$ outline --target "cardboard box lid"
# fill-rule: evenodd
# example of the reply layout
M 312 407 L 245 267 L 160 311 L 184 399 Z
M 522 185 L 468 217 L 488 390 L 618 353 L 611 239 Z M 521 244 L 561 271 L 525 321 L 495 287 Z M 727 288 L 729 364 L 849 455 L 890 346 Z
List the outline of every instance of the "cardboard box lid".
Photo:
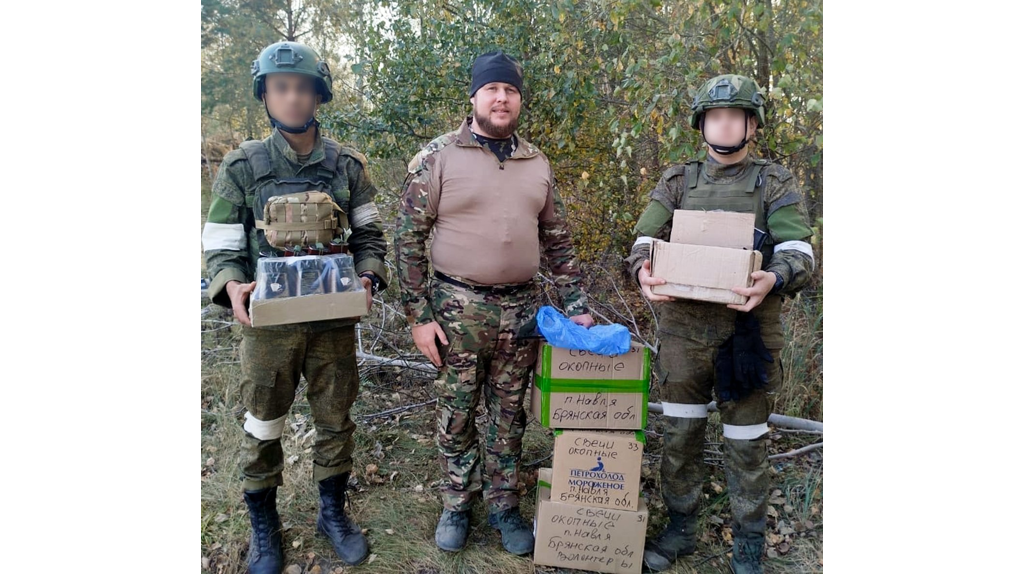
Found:
M 750 250 L 753 246 L 753 240 L 755 217 L 754 213 L 745 213 L 693 210 L 674 210 L 673 223 L 670 239 L 670 243 L 676 243 Z
M 673 243 L 655 240 L 652 245 L 652 274 L 671 283 L 713 288 L 730 289 L 734 287 L 749 286 L 751 273 L 760 267 L 760 252 L 740 249 Z

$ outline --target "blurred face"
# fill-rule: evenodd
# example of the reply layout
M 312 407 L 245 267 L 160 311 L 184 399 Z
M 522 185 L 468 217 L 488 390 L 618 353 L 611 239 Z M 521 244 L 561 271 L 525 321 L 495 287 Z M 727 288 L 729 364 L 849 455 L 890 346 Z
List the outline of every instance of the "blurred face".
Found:
M 492 138 L 503 139 L 511 136 L 517 128 L 522 102 L 521 95 L 518 89 L 513 85 L 501 82 L 492 82 L 481 87 L 470 100 L 473 105 L 474 122 L 475 130 L 481 135 Z
M 737 146 L 744 138 L 744 133 L 746 130 L 746 137 L 751 138 L 755 133 L 757 126 L 757 120 L 753 117 L 748 118 L 745 110 L 737 108 L 713 108 L 706 111 L 704 117 L 704 136 L 707 141 L 719 146 Z
M 289 73 L 275 73 L 265 76 L 265 88 L 264 99 L 271 116 L 287 126 L 301 126 L 314 116 L 322 97 L 317 92 L 314 78 L 303 74 Z

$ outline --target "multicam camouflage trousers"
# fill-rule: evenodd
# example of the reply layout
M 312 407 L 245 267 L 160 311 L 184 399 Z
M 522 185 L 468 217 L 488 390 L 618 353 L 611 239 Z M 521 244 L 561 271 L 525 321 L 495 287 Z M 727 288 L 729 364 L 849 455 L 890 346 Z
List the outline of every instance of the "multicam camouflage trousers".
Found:
M 314 446 L 314 480 L 319 481 L 351 470 L 355 425 L 348 414 L 357 395 L 359 382 L 355 353 L 355 325 L 338 326 L 337 322 L 325 321 L 259 328 L 243 327 L 241 350 L 241 398 L 246 409 L 241 464 L 244 490 L 250 491 L 281 485 L 284 460 L 281 437 L 302 374 L 308 383 L 307 397 L 316 431 Z
M 447 479 L 441 490 L 445 509 L 459 511 L 468 510 L 474 497 L 482 491 L 491 512 L 518 506 L 518 473 L 526 422 L 523 404 L 537 350 L 537 341 L 517 338 L 520 329 L 536 315 L 539 291 L 534 285 L 506 295 L 476 292 L 433 279 L 431 283 L 431 303 L 434 316 L 446 334 L 449 344 L 441 349 L 443 366 L 435 383 L 438 390 L 437 417 L 437 441 Z M 482 466 L 475 417 L 481 394 L 485 403 L 488 420 Z
M 707 418 L 707 404 L 712 400 L 715 381 L 714 363 L 719 347 L 733 332 L 732 314 L 727 322 L 721 313 L 702 314 L 702 305 L 660 304 L 659 328 L 660 347 L 656 362 L 666 426 L 661 471 L 663 500 L 670 510 L 690 517 L 698 512 L 705 472 L 703 456 Z M 723 425 L 725 468 L 733 517 L 733 533 L 736 538 L 758 538 L 763 536 L 769 484 L 766 437 L 768 432 L 767 422 L 782 375 L 777 337 L 766 340 L 774 362 L 767 365 L 769 385 L 738 401 L 719 402 L 718 407 Z M 781 327 L 769 324 L 766 330 L 781 332 Z

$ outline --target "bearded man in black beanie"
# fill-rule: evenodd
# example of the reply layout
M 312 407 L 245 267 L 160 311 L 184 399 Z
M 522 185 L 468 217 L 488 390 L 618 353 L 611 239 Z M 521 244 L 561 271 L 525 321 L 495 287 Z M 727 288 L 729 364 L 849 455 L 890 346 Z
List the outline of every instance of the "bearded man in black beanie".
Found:
M 594 324 L 579 284 L 581 276 L 550 162 L 541 151 L 515 133 L 522 103 L 523 71 L 518 61 L 499 51 L 482 55 L 474 61 L 469 97 L 474 110 L 459 129 L 432 140 L 409 164 L 396 227 L 395 252 L 404 308 L 418 349 L 438 367 L 437 440 L 446 479 L 441 487 L 444 509 L 435 533 L 436 544 L 445 551 L 460 551 L 467 542 L 472 501 L 481 494 L 488 506 L 488 523 L 501 532 L 503 548 L 515 555 L 529 554 L 535 545 L 531 527 L 520 515 L 518 474 L 526 419 L 523 402 L 537 354 L 537 340 L 519 335 L 535 316 L 542 298 L 536 278 L 542 256 L 555 280 L 566 314 L 575 322 L 588 328 Z M 481 397 L 485 402 L 488 420 L 482 457 L 474 418 Z M 433 232 L 429 261 L 434 275 L 428 275 L 427 238 Z

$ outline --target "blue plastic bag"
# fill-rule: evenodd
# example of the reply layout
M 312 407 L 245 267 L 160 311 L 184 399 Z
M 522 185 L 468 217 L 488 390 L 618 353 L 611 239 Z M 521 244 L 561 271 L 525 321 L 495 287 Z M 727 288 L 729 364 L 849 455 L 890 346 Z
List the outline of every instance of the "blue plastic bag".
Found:
M 562 348 L 587 351 L 603 355 L 618 355 L 628 353 L 631 343 L 631 335 L 625 326 L 616 324 L 608 325 L 596 325 L 588 329 L 576 324 L 553 308 L 549 306 L 542 306 L 537 314 L 537 329 L 551 345 Z

